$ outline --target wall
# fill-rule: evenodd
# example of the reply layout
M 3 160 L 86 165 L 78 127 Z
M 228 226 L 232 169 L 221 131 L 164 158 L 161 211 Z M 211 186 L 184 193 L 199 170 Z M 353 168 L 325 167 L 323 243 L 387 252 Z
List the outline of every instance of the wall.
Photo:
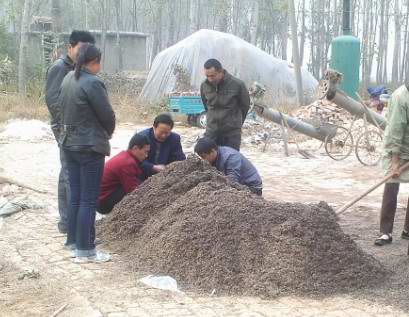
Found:
M 146 58 L 146 36 L 138 33 L 122 32 L 120 34 L 123 57 L 123 71 L 142 71 L 147 69 Z M 116 34 L 113 32 L 107 32 L 106 43 L 104 67 L 104 72 L 111 73 L 115 73 L 119 71 L 119 58 L 116 49 Z M 34 65 L 43 64 L 44 62 L 43 52 L 41 44 L 43 35 L 39 32 L 29 32 L 29 64 Z M 68 43 L 69 34 L 62 34 L 60 41 L 60 47 L 65 47 L 64 43 Z M 96 46 L 101 47 L 101 36 L 99 32 L 91 32 L 96 37 Z

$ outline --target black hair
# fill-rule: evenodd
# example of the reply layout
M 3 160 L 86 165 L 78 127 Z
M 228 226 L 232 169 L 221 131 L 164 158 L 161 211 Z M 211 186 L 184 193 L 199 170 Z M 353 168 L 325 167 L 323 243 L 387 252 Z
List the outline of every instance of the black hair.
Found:
M 73 30 L 69 38 L 69 44 L 73 47 L 75 47 L 79 42 L 95 44 L 95 39 L 93 35 L 89 32 L 87 31 Z
M 213 68 L 217 71 L 221 71 L 223 68 L 222 69 L 222 64 L 216 59 L 210 59 L 206 61 L 204 65 L 204 68 L 208 70 L 212 68 Z
M 128 150 L 130 150 L 135 146 L 136 146 L 140 149 L 141 149 L 145 146 L 150 144 L 148 137 L 144 135 L 137 133 L 136 133 L 131 139 L 128 146 Z
M 173 129 L 174 125 L 174 122 L 172 118 L 169 114 L 159 114 L 154 120 L 153 126 L 156 128 L 160 123 L 168 125 Z
M 218 150 L 218 147 L 216 143 L 211 139 L 207 137 L 203 137 L 198 140 L 197 143 L 194 148 L 194 152 L 198 154 L 199 155 L 204 154 L 208 154 L 212 152 L 212 150 Z
M 78 80 L 80 76 L 80 72 L 83 66 L 88 63 L 94 60 L 95 60 L 99 63 L 101 60 L 101 52 L 95 45 L 88 43 L 84 43 L 79 49 L 78 53 L 77 60 L 75 67 L 75 78 Z

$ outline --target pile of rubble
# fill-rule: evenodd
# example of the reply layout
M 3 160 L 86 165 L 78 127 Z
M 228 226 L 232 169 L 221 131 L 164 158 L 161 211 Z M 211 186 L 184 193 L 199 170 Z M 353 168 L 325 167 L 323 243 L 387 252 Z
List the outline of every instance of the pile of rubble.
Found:
M 293 115 L 296 118 L 309 123 L 313 124 L 314 126 L 318 126 L 324 124 L 331 124 L 335 125 L 344 126 L 348 125 L 353 120 L 353 116 L 348 112 L 342 108 L 331 102 L 326 100 L 316 100 L 315 102 L 296 111 Z
M 131 95 L 137 97 L 140 93 L 146 81 L 147 77 L 147 72 L 122 72 L 114 74 L 101 73 L 100 75 L 110 93 L 121 95 Z

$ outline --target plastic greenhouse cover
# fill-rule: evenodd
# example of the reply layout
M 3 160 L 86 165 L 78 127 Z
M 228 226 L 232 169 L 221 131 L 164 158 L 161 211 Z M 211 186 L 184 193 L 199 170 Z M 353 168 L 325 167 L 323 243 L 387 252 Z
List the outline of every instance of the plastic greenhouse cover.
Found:
M 289 104 L 296 104 L 296 85 L 293 65 L 286 61 L 276 58 L 247 42 L 233 35 L 211 30 L 202 29 L 174 45 L 159 53 L 154 60 L 146 82 L 141 93 L 141 98 L 150 101 L 155 101 L 176 90 L 176 78 L 174 71 L 176 66 L 182 66 L 190 76 L 191 90 L 199 92 L 201 82 L 204 80 L 203 65 L 208 58 L 215 58 L 219 60 L 227 71 L 244 81 L 248 87 L 256 81 L 266 86 L 265 102 L 272 105 Z M 306 101 L 311 101 L 318 83 L 316 79 L 306 70 L 302 69 L 303 88 Z

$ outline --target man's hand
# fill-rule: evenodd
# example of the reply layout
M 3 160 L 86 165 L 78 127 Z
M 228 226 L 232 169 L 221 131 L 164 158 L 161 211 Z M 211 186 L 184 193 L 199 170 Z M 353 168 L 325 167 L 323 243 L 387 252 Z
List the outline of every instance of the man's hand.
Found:
M 393 176 L 393 178 L 397 178 L 399 177 L 401 173 L 400 168 L 400 162 L 399 155 L 394 154 L 393 156 L 392 154 L 392 159 L 391 172 Z
M 165 169 L 165 165 L 154 165 L 153 167 L 153 171 L 156 173 L 158 173 L 164 170 Z

